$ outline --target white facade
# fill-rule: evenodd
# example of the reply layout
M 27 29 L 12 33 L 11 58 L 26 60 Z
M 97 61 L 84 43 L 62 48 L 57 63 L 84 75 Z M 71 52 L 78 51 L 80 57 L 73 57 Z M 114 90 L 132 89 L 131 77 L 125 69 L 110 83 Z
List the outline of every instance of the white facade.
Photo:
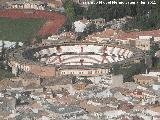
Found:
M 151 41 L 152 43 L 153 37 L 151 36 L 139 36 L 139 38 L 140 39 L 136 40 L 136 47 L 142 50 L 146 51 L 150 50 L 151 46 Z
M 12 61 L 7 64 L 11 67 L 12 67 L 12 74 L 17 75 L 18 71 L 19 70 L 23 71 L 28 72 L 30 71 L 30 67 L 29 66 L 24 64 L 20 64 L 17 62 Z
M 75 32 L 84 32 L 84 31 L 87 26 L 87 25 L 83 23 L 80 21 L 76 21 L 74 22 Z
M 107 111 L 103 113 L 107 119 L 115 118 L 119 116 L 127 114 L 125 113 L 127 112 L 120 110 L 116 110 L 112 111 Z
M 63 70 L 59 70 L 58 73 L 60 75 L 70 75 L 71 74 L 81 76 L 94 76 L 104 74 L 108 74 L 109 72 L 109 70 L 107 69 L 65 69 Z
M 155 84 L 157 83 L 153 84 L 152 87 L 154 90 L 160 90 L 160 83 Z
M 6 2 L 6 4 L 10 7 L 8 8 L 17 9 L 31 9 L 40 10 L 44 10 L 45 8 L 44 7 L 44 3 L 40 1 L 9 1 L 11 2 Z
M 16 44 L 16 42 L 13 42 L 0 40 L 0 52 L 1 52 L 3 44 L 4 44 L 4 48 L 15 48 Z M 22 42 L 18 42 L 18 43 L 19 46 L 23 46 L 23 43 Z

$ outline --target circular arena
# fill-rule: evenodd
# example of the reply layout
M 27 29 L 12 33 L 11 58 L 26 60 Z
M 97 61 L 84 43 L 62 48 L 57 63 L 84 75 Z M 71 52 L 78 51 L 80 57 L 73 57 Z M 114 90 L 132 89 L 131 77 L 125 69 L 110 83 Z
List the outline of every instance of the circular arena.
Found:
M 10 57 L 9 64 L 12 68 L 12 73 L 16 74 L 20 72 L 25 72 L 32 73 L 36 75 L 46 77 L 68 75 L 73 74 L 71 75 L 80 76 L 98 76 L 106 74 L 109 74 L 111 69 L 114 64 L 119 64 L 124 66 L 139 62 L 143 59 L 143 54 L 139 49 L 135 48 L 130 48 L 122 45 L 118 45 L 113 43 L 80 43 L 74 42 L 76 43 L 55 43 L 51 45 L 43 46 L 37 46 L 25 48 L 21 48 L 14 52 L 10 54 L 9 59 Z

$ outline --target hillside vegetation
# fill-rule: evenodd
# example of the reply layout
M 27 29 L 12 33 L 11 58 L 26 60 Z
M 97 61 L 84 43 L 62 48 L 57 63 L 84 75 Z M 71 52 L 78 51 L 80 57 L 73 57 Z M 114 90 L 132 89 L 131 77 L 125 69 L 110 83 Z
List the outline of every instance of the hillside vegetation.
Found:
M 71 0 L 66 0 L 65 7 L 67 9 L 67 13 L 70 19 L 71 18 L 73 20 L 82 19 L 82 17 L 85 17 L 89 19 L 102 18 L 106 19 L 106 21 L 111 21 L 109 20 L 121 18 L 127 16 L 132 16 L 133 18 L 132 20 L 128 22 L 124 28 L 124 30 L 140 29 L 141 30 L 159 29 L 160 27 L 160 0 L 156 0 L 156 5 L 150 4 L 141 4 L 125 5 L 127 4 L 121 5 L 112 5 L 100 4 L 96 4 L 90 5 L 88 9 L 83 9 L 78 5 L 74 3 L 71 2 Z M 143 1 L 148 2 L 153 0 L 134 0 L 134 2 L 139 2 Z M 116 1 L 122 1 L 126 3 L 127 2 L 131 2 L 131 0 L 113 0 Z M 101 1 L 105 2 L 109 2 L 111 0 L 95 0 L 95 2 Z

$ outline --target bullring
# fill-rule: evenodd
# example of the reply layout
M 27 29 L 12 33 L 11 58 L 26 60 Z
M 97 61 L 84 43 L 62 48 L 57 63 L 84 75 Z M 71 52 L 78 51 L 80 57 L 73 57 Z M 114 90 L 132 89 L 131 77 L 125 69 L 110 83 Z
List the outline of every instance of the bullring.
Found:
M 65 42 L 65 43 L 56 42 L 49 45 L 43 46 L 37 45 L 39 46 L 31 46 L 27 48 L 21 48 L 16 51 L 12 53 L 10 53 L 10 57 L 9 64 L 12 68 L 12 72 L 16 75 L 19 71 L 23 72 L 32 73 L 36 75 L 46 77 L 68 75 L 73 74 L 71 75 L 80 76 L 98 76 L 106 74 L 110 74 L 111 69 L 114 64 L 119 64 L 123 66 L 129 65 L 136 62 L 140 62 L 143 58 L 143 52 L 140 50 L 136 48 L 129 47 L 122 45 L 118 45 L 114 43 L 95 43 L 75 42 L 69 43 Z

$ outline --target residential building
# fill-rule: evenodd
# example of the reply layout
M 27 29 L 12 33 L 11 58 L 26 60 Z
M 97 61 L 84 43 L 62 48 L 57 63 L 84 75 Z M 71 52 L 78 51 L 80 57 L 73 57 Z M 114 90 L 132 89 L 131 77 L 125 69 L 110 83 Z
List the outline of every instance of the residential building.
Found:
M 152 48 L 151 47 L 153 41 L 153 37 L 151 36 L 139 36 L 139 38 L 140 39 L 136 40 L 136 47 L 144 51 L 148 51 Z
M 8 6 L 8 8 L 15 9 L 31 9 L 40 10 L 44 10 L 45 9 L 44 6 L 44 2 L 38 1 L 9 1 L 11 2 L 6 2 L 6 3 Z
M 133 77 L 135 81 L 136 82 L 142 85 L 151 85 L 159 80 L 157 79 L 159 78 L 151 76 L 147 76 L 140 74 L 138 75 L 136 75 Z
M 63 3 L 62 0 L 40 0 L 40 1 L 45 3 L 46 5 L 47 3 L 47 6 L 55 9 L 58 8 L 62 8 L 63 7 Z
M 145 51 L 151 50 L 150 49 L 153 43 L 153 41 L 158 42 L 156 41 L 160 41 L 160 30 L 147 31 L 133 32 L 125 32 L 121 30 L 109 29 L 105 29 L 104 31 L 100 32 L 93 33 L 93 34 L 86 37 L 85 41 L 94 42 L 101 42 L 112 41 L 117 43 L 120 44 L 128 45 L 132 47 L 136 47 Z
M 105 25 L 105 19 L 101 18 L 97 18 L 99 19 L 95 19 L 91 20 L 93 24 L 94 23 L 97 27 L 104 27 Z
M 73 24 L 73 28 L 75 28 L 75 32 L 81 33 L 85 31 L 85 29 L 91 25 L 91 22 L 88 20 L 84 18 L 84 19 L 77 21 L 76 20 Z

